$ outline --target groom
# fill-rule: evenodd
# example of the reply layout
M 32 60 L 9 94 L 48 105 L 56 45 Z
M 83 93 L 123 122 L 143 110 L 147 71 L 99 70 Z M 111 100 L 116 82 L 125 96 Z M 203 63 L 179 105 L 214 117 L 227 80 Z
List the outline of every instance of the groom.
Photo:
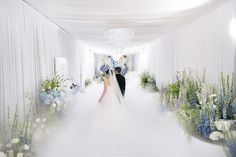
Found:
M 126 82 L 125 77 L 120 74 L 121 72 L 121 68 L 120 67 L 116 67 L 115 70 L 116 77 L 120 88 L 121 92 L 124 97 L 125 94 Z

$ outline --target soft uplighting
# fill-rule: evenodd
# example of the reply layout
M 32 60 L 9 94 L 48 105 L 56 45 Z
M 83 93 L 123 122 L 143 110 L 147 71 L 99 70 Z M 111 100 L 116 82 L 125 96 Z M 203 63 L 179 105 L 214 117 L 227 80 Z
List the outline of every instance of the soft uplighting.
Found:
M 236 19 L 232 19 L 232 20 L 230 24 L 230 30 L 229 28 L 230 32 L 230 33 L 233 39 L 236 40 Z

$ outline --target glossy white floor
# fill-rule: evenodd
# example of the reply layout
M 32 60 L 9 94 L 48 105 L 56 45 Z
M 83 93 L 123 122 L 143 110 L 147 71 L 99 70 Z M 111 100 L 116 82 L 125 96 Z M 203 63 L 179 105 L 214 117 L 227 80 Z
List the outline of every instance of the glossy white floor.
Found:
M 79 94 L 76 97 L 76 103 L 66 121 L 61 123 L 62 125 L 58 127 L 56 134 L 46 140 L 45 144 L 38 146 L 38 156 L 41 157 L 191 157 L 198 157 L 202 156 L 207 157 L 223 157 L 225 156 L 222 148 L 217 146 L 206 143 L 193 138 L 189 141 L 183 130 L 179 126 L 175 117 L 169 113 L 162 113 L 158 101 L 157 95 L 152 94 L 145 91 L 140 88 L 137 79 L 138 77 L 134 72 L 127 77 L 127 89 L 126 93 L 127 113 L 126 118 L 127 128 L 118 132 L 113 131 L 103 132 L 96 127 L 94 127 L 94 123 L 96 120 L 96 114 L 98 111 L 98 105 L 97 101 L 100 95 L 102 89 L 102 85 L 94 84 L 86 89 L 85 93 Z

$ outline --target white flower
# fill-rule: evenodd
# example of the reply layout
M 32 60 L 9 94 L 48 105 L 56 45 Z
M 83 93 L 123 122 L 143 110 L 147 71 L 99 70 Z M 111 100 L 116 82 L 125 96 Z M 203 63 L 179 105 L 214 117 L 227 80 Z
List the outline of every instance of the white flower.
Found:
M 42 89 L 42 92 L 45 92 L 45 89 Z
M 13 146 L 11 144 L 7 144 L 6 146 L 7 148 L 11 148 Z
M 39 119 L 38 117 L 35 121 L 36 123 L 40 123 L 41 121 L 40 117 Z
M 230 130 L 231 124 L 231 123 L 227 121 L 223 121 L 224 131 L 228 132 Z
M 214 131 L 216 132 L 212 132 L 209 137 L 212 141 L 217 141 L 221 139 L 224 139 L 224 134 L 222 132 Z
M 223 123 L 222 125 L 221 121 L 215 121 L 215 125 L 217 129 L 217 130 L 222 131 L 223 129 Z
M 21 141 L 17 138 L 13 138 L 15 139 L 12 139 L 11 143 L 14 144 L 16 144 L 20 142 Z
M 25 150 L 26 151 L 30 149 L 30 146 L 26 144 L 23 146 L 24 151 Z
M 52 104 L 53 108 L 56 108 L 57 104 L 55 103 Z
M 217 95 L 216 94 L 212 94 L 208 97 L 211 98 L 217 97 Z
M 230 130 L 231 124 L 230 122 L 222 120 L 218 121 L 217 122 L 216 120 L 215 125 L 217 129 L 217 130 L 225 132 L 228 132 Z
M 45 122 L 48 120 L 45 118 L 43 118 L 42 121 Z

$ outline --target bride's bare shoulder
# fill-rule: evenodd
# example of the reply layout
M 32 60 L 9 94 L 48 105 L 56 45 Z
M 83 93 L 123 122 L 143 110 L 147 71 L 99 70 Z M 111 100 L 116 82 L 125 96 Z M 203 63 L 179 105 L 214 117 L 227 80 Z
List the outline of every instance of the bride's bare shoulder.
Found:
M 110 77 L 105 77 L 104 79 L 104 83 L 108 85 L 110 85 Z

